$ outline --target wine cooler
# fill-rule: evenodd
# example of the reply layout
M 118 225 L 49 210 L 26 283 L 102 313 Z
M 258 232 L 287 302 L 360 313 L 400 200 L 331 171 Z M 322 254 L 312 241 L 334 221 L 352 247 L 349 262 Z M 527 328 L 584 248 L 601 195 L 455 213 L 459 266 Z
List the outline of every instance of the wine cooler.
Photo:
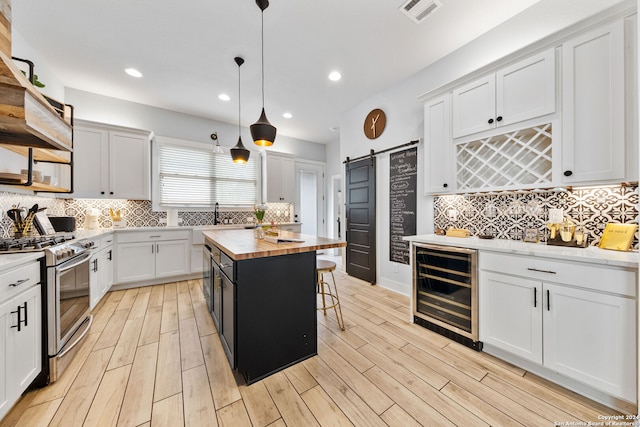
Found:
M 413 243 L 413 305 L 414 323 L 418 324 L 465 345 L 479 351 L 482 347 L 482 343 L 478 341 L 478 303 L 477 280 L 477 251 L 472 249 L 436 245 Z

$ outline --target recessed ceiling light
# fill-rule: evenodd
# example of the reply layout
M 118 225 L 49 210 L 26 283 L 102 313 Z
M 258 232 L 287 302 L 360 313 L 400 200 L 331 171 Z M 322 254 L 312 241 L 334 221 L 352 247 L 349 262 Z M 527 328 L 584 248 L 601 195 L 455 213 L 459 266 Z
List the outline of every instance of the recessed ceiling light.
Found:
M 286 113 L 283 113 L 283 117 L 287 119 L 291 119 L 292 118 L 292 114 L 288 112 L 284 112 Z
M 338 71 L 332 71 L 328 76 L 328 78 L 332 81 L 338 81 L 340 80 L 342 76 L 341 75 Z
M 143 75 L 141 72 L 134 68 L 126 68 L 124 71 L 129 75 L 133 77 L 139 78 L 143 76 Z
M 223 93 L 218 96 L 219 99 L 223 101 L 229 101 L 231 99 L 229 95 Z

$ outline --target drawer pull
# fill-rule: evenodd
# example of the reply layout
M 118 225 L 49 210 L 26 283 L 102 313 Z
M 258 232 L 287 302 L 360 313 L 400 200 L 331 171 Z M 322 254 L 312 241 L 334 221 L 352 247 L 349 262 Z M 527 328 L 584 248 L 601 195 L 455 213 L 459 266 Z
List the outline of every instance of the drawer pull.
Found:
M 29 281 L 29 278 L 25 279 L 21 279 L 17 281 L 14 283 L 9 284 L 10 287 L 16 287 L 24 283 Z
M 533 268 L 527 268 L 528 271 L 531 271 L 544 273 L 553 274 L 558 274 L 554 271 L 548 270 L 544 270 Z
M 152 238 L 159 238 L 162 236 L 160 235 L 152 235 L 148 237 Z

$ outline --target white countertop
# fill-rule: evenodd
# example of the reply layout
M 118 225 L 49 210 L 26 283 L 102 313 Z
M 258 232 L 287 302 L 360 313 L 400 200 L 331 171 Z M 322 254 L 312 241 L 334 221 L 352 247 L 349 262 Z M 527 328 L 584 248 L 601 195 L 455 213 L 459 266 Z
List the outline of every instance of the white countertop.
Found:
M 24 253 L 3 254 L 0 258 L 0 272 L 11 269 L 43 257 L 45 253 L 41 252 L 28 252 Z
M 586 248 L 576 248 L 547 245 L 543 243 L 527 243 L 520 241 L 501 239 L 481 239 L 477 237 L 460 238 L 443 236 L 431 234 L 408 236 L 402 240 L 419 243 L 426 243 L 460 247 L 497 252 L 543 257 L 559 259 L 616 266 L 637 269 L 640 258 L 638 252 L 626 252 L 607 250 L 591 246 Z

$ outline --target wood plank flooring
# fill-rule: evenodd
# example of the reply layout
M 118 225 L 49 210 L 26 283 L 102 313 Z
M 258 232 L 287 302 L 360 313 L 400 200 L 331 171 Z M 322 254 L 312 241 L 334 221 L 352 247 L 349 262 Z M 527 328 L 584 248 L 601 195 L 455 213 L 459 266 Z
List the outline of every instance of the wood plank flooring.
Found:
M 255 426 L 486 426 L 553 426 L 555 422 L 598 421 L 598 415 L 615 415 L 619 413 L 483 353 L 477 353 L 409 322 L 409 299 L 405 297 L 336 272 L 346 329 L 340 332 L 333 312 L 318 315 L 318 355 L 249 386 L 231 371 L 202 295 L 200 280 L 185 281 L 109 293 L 94 312 L 95 318 L 89 338 L 60 380 L 45 388 L 27 393 L 1 422 L 0 426 Z

